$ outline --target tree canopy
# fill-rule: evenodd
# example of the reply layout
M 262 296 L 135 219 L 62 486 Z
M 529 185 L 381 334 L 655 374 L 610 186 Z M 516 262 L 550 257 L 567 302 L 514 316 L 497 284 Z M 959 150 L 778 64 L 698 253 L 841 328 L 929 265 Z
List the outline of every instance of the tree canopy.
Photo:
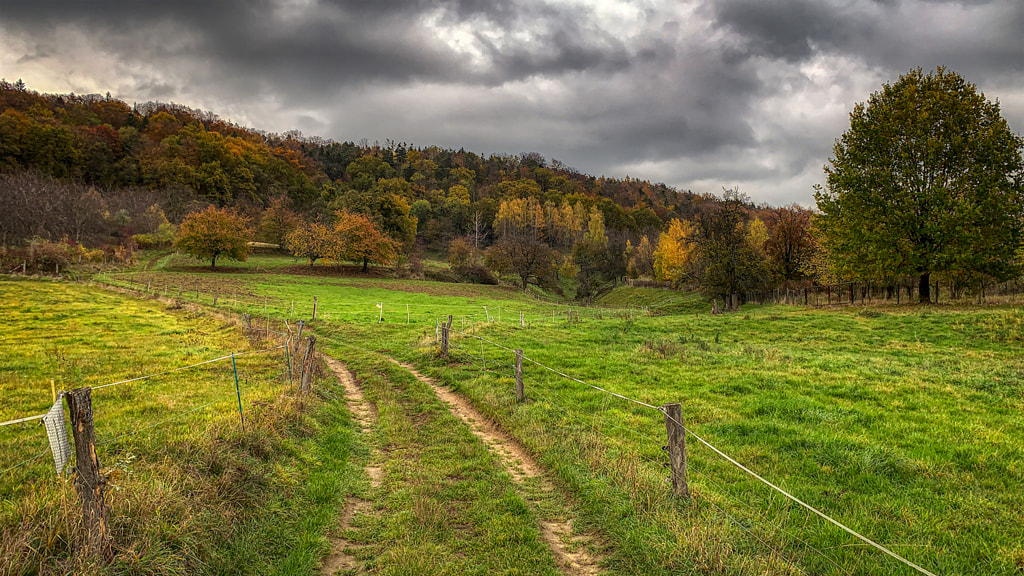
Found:
M 236 260 L 245 261 L 248 255 L 248 241 L 251 235 L 245 218 L 227 209 L 220 209 L 210 206 L 205 211 L 192 213 L 185 217 L 178 229 L 175 245 L 181 251 L 200 259 L 211 259 L 211 269 L 215 268 L 217 258 L 222 255 Z
M 930 301 L 930 275 L 936 273 L 987 275 L 1003 281 L 1015 273 L 1014 257 L 1021 240 L 1021 218 L 1024 213 L 1022 138 L 1010 131 L 997 102 L 990 102 L 960 75 L 941 67 L 927 74 L 918 68 L 882 88 L 850 113 L 850 127 L 835 144 L 833 157 L 825 168 L 827 185 L 815 193 L 820 214 L 815 226 L 838 271 L 879 279 L 910 275 L 918 276 L 921 302 Z

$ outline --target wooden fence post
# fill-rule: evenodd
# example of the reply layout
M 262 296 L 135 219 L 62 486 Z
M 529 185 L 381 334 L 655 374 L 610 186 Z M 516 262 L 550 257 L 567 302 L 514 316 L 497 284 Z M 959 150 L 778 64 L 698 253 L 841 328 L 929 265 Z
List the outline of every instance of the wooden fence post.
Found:
M 303 361 L 302 375 L 300 379 L 300 392 L 303 396 L 307 396 L 311 390 L 311 379 L 313 368 L 315 361 L 315 344 L 316 340 L 315 335 L 308 336 L 308 343 Z
M 524 312 L 521 311 L 520 314 L 520 323 L 521 327 L 525 327 L 524 316 Z
M 316 320 L 317 312 L 317 298 L 315 295 L 313 298 L 313 303 L 312 320 Z
M 448 356 L 449 350 L 449 345 L 450 331 L 453 320 L 453 316 L 449 314 L 447 323 L 441 323 L 441 346 L 443 355 Z
M 680 403 L 672 403 L 663 405 L 668 442 L 666 448 L 670 459 L 671 477 L 674 494 L 678 496 L 689 497 L 686 464 L 686 441 L 684 423 Z
M 294 353 L 297 354 L 301 345 L 302 334 L 304 327 L 304 321 L 300 319 L 298 326 L 296 340 L 295 349 Z
M 76 467 L 75 488 L 82 502 L 83 517 L 89 553 L 106 561 L 112 558 L 108 521 L 108 509 L 105 503 L 104 490 L 106 479 L 101 473 L 101 468 L 96 454 L 91 397 L 91 388 L 83 387 L 71 391 L 65 395 L 70 415 L 76 453 Z
M 523 353 L 523 349 L 515 349 L 515 388 L 517 401 L 521 402 L 525 400 L 525 397 L 522 371 Z

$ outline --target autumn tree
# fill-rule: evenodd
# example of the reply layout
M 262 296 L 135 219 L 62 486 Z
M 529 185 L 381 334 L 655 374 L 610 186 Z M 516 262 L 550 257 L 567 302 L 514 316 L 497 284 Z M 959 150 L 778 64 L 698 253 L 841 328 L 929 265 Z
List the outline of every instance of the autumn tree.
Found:
M 260 219 L 258 230 L 258 235 L 261 241 L 284 246 L 286 237 L 302 223 L 297 214 L 291 210 L 291 199 L 286 195 L 281 195 L 272 199 Z
M 656 280 L 671 282 L 677 287 L 690 279 L 696 251 L 696 227 L 689 221 L 674 219 L 669 224 L 668 229 L 660 235 L 658 245 L 653 254 L 653 269 Z
M 643 276 L 650 277 L 654 277 L 655 249 L 647 235 L 644 235 L 636 246 L 633 246 L 631 242 L 627 241 L 627 247 L 625 255 L 627 263 L 627 273 L 632 278 L 638 278 Z
M 498 237 L 498 241 L 485 252 L 485 262 L 489 268 L 497 274 L 514 273 L 520 277 L 522 288 L 525 292 L 530 278 L 540 279 L 551 275 L 553 271 L 553 251 L 545 241 L 543 230 L 545 225 L 544 210 L 533 197 L 509 199 L 501 203 L 493 227 Z
M 697 217 L 695 239 L 697 250 L 693 270 L 696 283 L 706 295 L 723 297 L 735 310 L 739 303 L 739 295 L 749 290 L 759 290 L 766 287 L 768 280 L 767 262 L 760 244 L 767 238 L 763 223 L 754 219 L 749 225 L 746 207 L 749 198 L 733 190 L 727 190 L 720 201 Z
M 181 251 L 200 259 L 211 259 L 211 269 L 215 269 L 216 259 L 222 255 L 232 259 L 242 261 L 246 260 L 249 252 L 248 241 L 251 236 L 251 232 L 244 217 L 228 209 L 220 209 L 210 206 L 205 211 L 192 213 L 186 216 L 178 228 L 175 245 Z
M 997 102 L 991 102 L 956 73 L 940 67 L 931 73 L 913 70 L 870 96 L 867 102 L 856 105 L 850 115 L 850 127 L 834 145 L 834 156 L 825 168 L 828 183 L 814 195 L 821 213 L 817 223 L 824 245 L 841 269 L 866 277 L 913 275 L 919 279 L 920 302 L 930 302 L 930 276 L 938 272 L 971 272 L 1006 280 L 1018 271 L 1014 255 L 1021 243 L 1024 208 L 1024 165 L 1021 155 L 1024 140 L 1009 129 Z
M 309 259 L 310 269 L 314 266 L 315 261 L 319 259 L 337 259 L 341 251 L 339 239 L 333 228 L 319 223 L 311 223 L 304 225 L 299 225 L 285 236 L 284 245 L 294 256 Z
M 340 211 L 336 213 L 337 219 L 334 231 L 339 243 L 338 259 L 356 262 L 362 262 L 362 271 L 366 271 L 369 263 L 388 264 L 395 261 L 400 244 L 381 232 L 370 218 L 364 215 Z
M 606 234 L 603 213 L 595 208 L 591 210 L 587 230 L 583 237 L 573 248 L 572 259 L 577 271 L 575 276 L 577 283 L 577 299 L 591 301 L 609 282 L 616 280 L 609 257 L 608 246 L 609 242 Z
M 783 281 L 796 281 L 807 277 L 807 272 L 815 253 L 816 245 L 811 233 L 811 211 L 795 204 L 790 206 L 772 209 L 766 216 L 768 236 L 764 246 L 773 275 Z

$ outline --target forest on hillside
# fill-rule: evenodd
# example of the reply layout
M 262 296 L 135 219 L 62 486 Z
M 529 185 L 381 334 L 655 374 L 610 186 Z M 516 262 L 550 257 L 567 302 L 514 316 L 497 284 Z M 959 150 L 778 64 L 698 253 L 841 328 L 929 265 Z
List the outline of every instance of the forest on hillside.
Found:
M 395 264 L 414 276 L 422 273 L 419 257 L 426 250 L 447 256 L 453 273 L 447 280 L 495 283 L 502 276 L 514 278 L 524 289 L 531 283 L 559 292 L 564 279 L 572 279 L 576 298 L 588 300 L 631 276 L 702 290 L 736 304 L 749 292 L 858 280 L 894 285 L 912 275 L 891 258 L 882 266 L 842 267 L 815 232 L 816 212 L 797 206 L 757 206 L 737 190 L 699 194 L 632 178 L 594 177 L 536 153 L 484 156 L 468 151 L 398 143 L 338 142 L 296 133 L 268 134 L 221 120 L 215 114 L 175 104 L 153 102 L 131 106 L 108 95 L 38 94 L 19 82 L 0 81 L 0 224 L 1 265 L 31 261 L 41 270 L 71 257 L 130 259 L 137 248 L 170 247 L 185 220 L 210 209 L 237 217 L 247 239 L 275 244 L 314 265 L 319 260 Z M 973 266 L 934 276 L 961 293 L 980 282 L 1009 279 L 1011 267 Z M 379 238 L 371 247 L 353 247 L 354 239 Z

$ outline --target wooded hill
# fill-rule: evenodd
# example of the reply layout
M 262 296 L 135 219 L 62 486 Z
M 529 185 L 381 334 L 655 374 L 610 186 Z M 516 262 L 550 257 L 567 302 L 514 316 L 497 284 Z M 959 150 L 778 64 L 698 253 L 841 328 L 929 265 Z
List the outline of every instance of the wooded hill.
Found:
M 152 102 L 133 106 L 105 95 L 41 94 L 29 90 L 21 83 L 0 82 L 0 173 L 6 175 L 1 192 L 9 209 L 0 219 L 4 245 L 36 236 L 55 240 L 65 236 L 92 243 L 109 243 L 139 233 L 154 233 L 143 213 L 156 203 L 173 223 L 204 204 L 231 207 L 254 217 L 276 198 L 286 196 L 292 209 L 307 218 L 328 217 L 340 205 L 361 211 L 380 198 L 396 195 L 412 209 L 420 242 L 444 249 L 453 238 L 468 234 L 476 218 L 490 227 L 502 198 L 529 196 L 556 206 L 581 202 L 602 212 L 607 227 L 634 236 L 657 233 L 673 218 L 690 219 L 714 198 L 646 181 L 589 176 L 535 153 L 482 156 L 471 152 L 388 142 L 384 145 L 333 141 L 294 133 L 268 134 L 221 120 L 214 114 L 179 105 Z M 94 195 L 102 197 L 108 222 L 59 224 L 77 219 L 61 212 L 82 212 L 72 198 L 86 198 L 85 212 L 100 201 Z

